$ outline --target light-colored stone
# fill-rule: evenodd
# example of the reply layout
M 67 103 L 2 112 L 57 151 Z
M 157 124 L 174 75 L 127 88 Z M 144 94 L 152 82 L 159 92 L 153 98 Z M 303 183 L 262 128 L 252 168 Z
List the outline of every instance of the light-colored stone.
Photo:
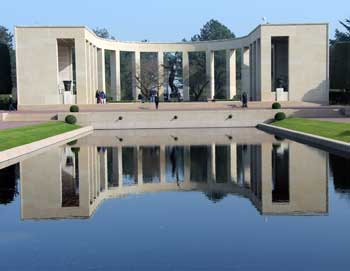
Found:
M 185 55 L 189 52 L 207 52 L 207 71 L 209 80 L 210 98 L 214 97 L 215 93 L 214 66 L 214 52 L 221 50 L 230 51 L 243 48 L 242 85 L 243 91 L 249 92 L 249 96 L 258 101 L 275 101 L 275 95 L 271 85 L 271 37 L 288 37 L 289 43 L 289 100 L 324 103 L 328 103 L 329 82 L 328 69 L 328 24 L 319 24 L 268 24 L 260 25 L 248 35 L 241 38 L 215 41 L 197 42 L 164 43 L 144 42 L 126 42 L 102 39 L 98 37 L 90 30 L 83 26 L 71 27 L 19 26 L 15 27 L 16 49 L 18 100 L 19 106 L 56 105 L 64 103 L 59 87 L 64 75 L 58 70 L 58 40 L 74 41 L 76 60 L 76 77 L 77 95 L 76 99 L 78 104 L 91 104 L 95 103 L 94 93 L 99 86 L 104 86 L 98 80 L 103 80 L 101 58 L 97 55 L 99 50 L 110 50 L 116 52 L 124 51 L 135 52 L 133 77 L 140 74 L 140 52 L 181 52 Z M 118 79 L 119 75 L 117 59 L 112 64 Z M 135 99 L 138 93 L 134 79 L 133 92 Z M 234 93 L 235 87 L 231 83 L 230 95 Z M 71 70 L 70 63 L 67 70 Z M 116 82 L 116 90 L 119 83 Z
M 348 143 L 324 137 L 311 134 L 293 130 L 280 127 L 263 123 L 260 123 L 257 127 L 262 130 L 271 133 L 273 133 L 277 135 L 286 137 L 290 139 L 326 150 L 330 150 L 336 152 L 350 154 L 350 143 Z
M 15 159 L 17 158 L 50 146 L 55 144 L 59 142 L 63 142 L 68 140 L 72 140 L 75 138 L 86 135 L 92 132 L 93 128 L 90 126 L 88 126 L 71 131 L 41 140 L 31 143 L 20 146 L 6 150 L 0 152 L 0 163 Z
M 79 143 L 79 206 L 73 207 L 62 207 L 62 181 L 66 168 L 65 161 L 70 154 L 69 147 L 56 148 L 21 162 L 20 166 L 21 182 L 21 219 L 89 218 L 104 200 L 114 198 L 121 198 L 132 194 L 155 193 L 170 191 L 201 191 L 206 193 L 217 192 L 239 196 L 251 202 L 262 215 L 324 215 L 328 213 L 327 170 L 327 154 L 304 146 L 298 143 L 269 141 L 257 137 L 256 145 L 250 147 L 251 159 L 244 166 L 244 170 L 247 172 L 245 186 L 232 181 L 221 183 L 215 182 L 209 179 L 205 182 L 194 182 L 190 180 L 191 144 L 204 144 L 198 138 L 184 147 L 185 162 L 184 182 L 178 183 L 164 181 L 165 175 L 166 161 L 162 146 L 160 155 L 161 181 L 156 183 L 142 183 L 143 172 L 137 171 L 140 181 L 133 185 L 121 185 L 111 188 L 106 185 L 105 190 L 99 191 L 99 181 L 105 181 L 106 176 L 100 172 L 106 169 L 107 159 L 101 159 L 101 155 L 97 153 L 97 147 L 87 140 Z M 289 198 L 286 202 L 274 202 L 272 198 L 273 188 L 272 178 L 273 174 L 272 156 L 273 148 L 277 143 L 288 151 L 288 161 L 290 170 L 287 177 Z M 243 158 L 234 146 L 230 152 L 235 158 L 228 161 L 230 169 L 230 179 L 234 180 L 239 160 Z M 122 168 L 119 164 L 120 156 L 116 155 L 109 163 L 113 164 L 117 175 L 122 176 Z M 216 161 L 215 152 L 209 152 L 208 160 Z M 138 151 L 139 168 L 142 167 L 142 152 Z M 122 149 L 118 142 L 114 141 L 116 151 Z M 215 144 L 208 144 L 210 149 L 215 149 Z M 144 133 L 138 133 L 139 139 L 143 137 Z M 313 163 L 305 163 L 306 160 Z

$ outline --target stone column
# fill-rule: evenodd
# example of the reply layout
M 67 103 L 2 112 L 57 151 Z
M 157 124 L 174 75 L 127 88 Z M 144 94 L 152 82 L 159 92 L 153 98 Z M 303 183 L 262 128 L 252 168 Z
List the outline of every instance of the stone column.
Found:
M 88 86 L 87 93 L 88 91 L 88 104 L 90 104 L 94 103 L 92 91 L 92 83 L 91 76 L 92 78 L 91 69 L 91 45 L 92 44 L 88 43 L 88 52 L 87 57 L 88 67 L 87 71 L 88 70 L 87 76 Z
M 166 183 L 166 156 L 165 145 L 161 145 L 160 148 L 160 183 Z
M 89 55 L 90 61 L 90 89 L 91 97 L 94 93 L 94 80 L 93 67 L 94 63 L 93 58 L 94 60 L 93 53 L 93 46 L 94 45 L 90 44 L 90 57 Z M 94 101 L 93 99 L 92 101 Z
M 86 73 L 87 68 L 87 64 L 86 55 L 87 55 L 86 44 L 87 44 L 85 38 L 80 38 L 75 40 L 75 49 L 76 71 L 76 100 L 77 104 L 87 104 L 87 71 Z
M 94 202 L 95 192 L 95 180 L 94 178 L 95 176 L 93 164 L 93 152 L 92 148 L 94 147 L 89 147 L 89 171 L 90 171 L 89 175 L 90 179 L 89 180 L 91 189 L 90 190 L 90 203 L 92 203 Z
M 244 183 L 246 187 L 251 187 L 251 146 L 247 146 L 247 148 L 246 152 L 244 152 L 243 156 L 244 174 Z
M 105 152 L 100 152 L 100 174 L 100 181 L 102 185 L 102 190 L 104 191 L 107 189 L 108 185 L 108 177 L 107 160 L 107 151 L 103 151 Z
M 86 64 L 85 77 L 85 82 L 86 86 L 85 93 L 85 103 L 88 104 L 89 104 L 90 97 L 89 86 L 89 44 L 87 41 L 85 44 L 85 52 L 86 50 L 85 59 Z
M 210 159 L 211 157 L 210 163 L 211 165 L 210 166 L 211 172 L 210 177 L 211 175 L 211 180 L 212 182 L 216 182 L 216 146 L 217 145 L 213 144 L 211 146 L 211 154 Z
M 237 148 L 236 143 L 234 143 L 230 145 L 230 180 L 235 183 L 237 183 Z
M 94 66 L 95 70 L 95 89 L 98 89 L 98 82 L 99 84 L 98 80 L 99 82 L 98 77 L 98 48 L 96 47 L 94 48 L 95 62 L 95 68 Z
M 118 146 L 117 157 L 118 155 L 118 165 L 117 170 L 119 187 L 122 188 L 123 186 L 123 172 L 122 167 L 123 169 L 122 162 L 122 147 L 120 146 Z
M 120 66 L 120 52 L 118 49 L 115 53 L 116 63 L 116 98 L 119 102 L 121 99 L 121 83 Z
M 90 42 L 90 57 L 89 55 L 90 61 L 90 89 L 91 103 L 95 103 L 93 102 L 94 100 L 94 88 L 93 71 L 93 46 Z
M 256 101 L 257 84 L 257 62 L 256 45 L 256 40 L 253 44 L 253 90 L 251 94 L 252 94 L 252 100 Z
M 140 53 L 139 51 L 135 51 L 132 61 L 132 81 L 133 87 L 132 85 L 134 99 L 137 100 L 138 98 L 138 96 L 141 92 L 139 88 L 137 88 L 137 84 L 136 77 L 140 77 L 141 75 L 141 68 Z
M 121 92 L 120 73 L 120 51 L 118 50 L 111 52 L 111 65 L 110 63 L 111 69 L 111 84 L 112 94 L 112 98 L 116 100 L 120 100 L 121 96 Z
M 189 71 L 189 53 L 186 51 L 184 51 L 182 55 L 183 59 L 182 58 L 183 66 L 183 95 L 184 101 L 188 101 L 190 100 L 190 96 L 189 91 L 190 93 L 189 84 L 189 76 L 190 78 Z
M 98 81 L 98 88 L 106 92 L 105 75 L 105 53 L 104 49 L 99 49 L 98 52 L 98 76 L 99 74 Z
M 93 44 L 92 51 L 92 63 L 93 63 L 92 67 L 93 73 L 92 71 L 93 77 L 92 76 L 93 82 L 93 92 L 96 92 L 97 88 L 97 78 L 96 74 L 97 68 L 96 69 L 97 65 L 96 60 L 96 55 L 97 51 L 95 50 L 97 50 L 95 46 Z
M 94 63 L 95 65 L 94 60 L 95 60 L 94 57 L 94 45 L 91 45 L 91 72 L 91 89 L 93 94 L 95 90 L 95 80 L 94 75 L 95 77 L 94 70 Z
M 212 99 L 214 98 L 215 94 L 215 68 L 214 55 L 215 57 L 214 51 L 209 50 L 207 51 L 206 52 L 206 68 L 207 78 L 209 81 L 209 98 Z
M 256 83 L 256 100 L 261 101 L 262 94 L 261 91 L 262 91 L 261 88 L 261 42 L 259 38 L 256 43 Z
M 97 148 L 95 148 L 94 151 L 94 157 L 93 161 L 95 169 L 95 197 L 96 199 L 99 195 L 100 191 L 100 179 L 99 162 Z
M 79 198 L 80 206 L 84 206 L 89 207 L 91 189 L 89 181 L 89 147 L 85 146 L 81 146 L 83 147 L 80 147 L 79 156 L 79 175 L 80 179 L 79 184 Z M 24 177 L 23 179 L 21 175 L 21 178 L 23 181 Z M 86 181 L 81 181 L 81 180 L 85 180 Z M 21 173 L 22 175 L 22 171 L 21 169 Z
M 236 50 L 234 49 L 232 50 L 226 50 L 226 79 L 227 83 L 226 90 L 226 98 L 228 99 L 232 99 L 236 94 Z
M 143 159 L 142 155 L 142 151 L 141 147 L 138 146 L 137 149 L 137 171 L 138 177 L 137 175 L 138 185 L 143 185 L 143 168 L 142 157 Z
M 241 64 L 241 79 L 242 93 L 245 92 L 250 96 L 250 52 L 249 47 L 245 47 L 241 49 L 241 59 L 242 57 Z
M 190 170 L 191 166 L 190 151 L 190 146 L 184 146 L 184 183 L 188 185 L 190 182 Z
M 117 60 L 115 51 L 111 51 L 110 54 L 110 76 L 111 86 L 110 84 L 111 96 L 113 100 L 116 100 L 117 98 L 117 91 L 116 93 L 117 85 L 117 77 L 116 79 L 117 73 L 117 64 L 116 62 Z
M 164 98 L 164 62 L 164 53 L 163 51 L 159 51 L 158 54 L 158 90 L 159 98 L 162 99 Z

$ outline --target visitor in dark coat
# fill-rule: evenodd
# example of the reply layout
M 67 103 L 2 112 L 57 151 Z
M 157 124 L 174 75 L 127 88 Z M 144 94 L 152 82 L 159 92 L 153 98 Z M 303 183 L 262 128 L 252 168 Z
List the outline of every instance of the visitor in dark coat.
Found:
M 8 105 L 9 111 L 14 111 L 15 110 L 14 101 L 12 95 L 9 96 Z
M 157 110 L 158 110 L 159 102 L 159 97 L 157 94 L 154 98 L 155 105 Z
M 247 107 L 248 99 L 247 93 L 245 91 L 242 95 L 242 107 L 248 108 Z

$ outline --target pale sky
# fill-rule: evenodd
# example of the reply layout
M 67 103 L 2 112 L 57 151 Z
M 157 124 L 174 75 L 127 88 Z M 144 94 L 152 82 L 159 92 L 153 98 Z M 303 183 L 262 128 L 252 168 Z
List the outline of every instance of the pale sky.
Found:
M 83 0 L 60 0 L 56 1 L 42 0 L 19 0 L 5 1 L 1 0 L 0 17 L 0 25 L 4 25 L 12 31 L 15 25 L 85 25 L 91 28 L 104 27 L 119 40 L 139 41 L 145 39 L 152 41 L 179 41 L 183 38 L 189 38 L 198 32 L 205 22 L 213 18 L 218 20 L 227 26 L 238 36 L 246 35 L 262 22 L 262 17 L 266 17 L 269 23 L 293 23 L 326 22 L 330 23 L 330 34 L 332 38 L 336 27 L 341 28 L 338 21 L 350 17 L 350 7 L 349 0 L 335 0 L 331 1 L 319 0 L 279 0 L 252 0 L 248 1 L 218 0 L 213 1 L 185 0 L 170 1 L 162 0 Z

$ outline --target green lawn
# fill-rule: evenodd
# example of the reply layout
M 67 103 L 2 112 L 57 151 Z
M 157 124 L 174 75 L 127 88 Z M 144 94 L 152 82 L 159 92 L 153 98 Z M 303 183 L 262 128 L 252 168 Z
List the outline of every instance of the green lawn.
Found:
M 325 137 L 337 140 L 346 142 L 350 142 L 350 123 L 343 123 L 327 121 L 322 121 L 310 119 L 296 118 L 290 118 L 272 123 L 272 125 L 298 131 Z
M 22 127 L 0 130 L 0 151 L 12 148 L 18 146 L 30 143 L 53 136 L 80 128 L 80 126 L 67 124 L 63 122 L 49 122 L 43 124 L 33 125 Z

